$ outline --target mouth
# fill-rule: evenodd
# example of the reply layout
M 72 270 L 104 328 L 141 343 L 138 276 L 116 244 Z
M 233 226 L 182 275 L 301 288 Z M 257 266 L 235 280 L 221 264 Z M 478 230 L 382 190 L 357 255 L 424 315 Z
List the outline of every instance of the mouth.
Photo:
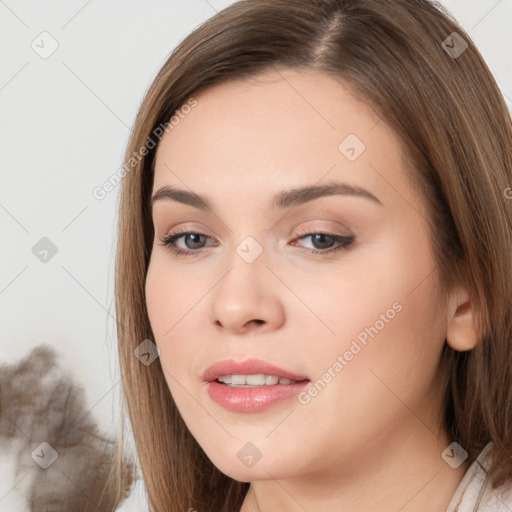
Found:
M 240 387 L 244 388 L 249 387 L 253 387 L 270 386 L 279 384 L 284 385 L 289 385 L 301 382 L 308 379 L 303 379 L 299 381 L 273 375 L 258 374 L 242 375 L 234 375 L 221 375 L 215 380 L 218 382 L 226 385 L 229 387 Z
M 211 365 L 203 374 L 203 380 L 206 382 L 212 382 L 218 380 L 224 384 L 235 385 L 249 385 L 254 386 L 271 385 L 275 385 L 282 380 L 281 384 L 291 384 L 286 381 L 292 381 L 296 382 L 305 380 L 309 380 L 307 376 L 295 373 L 289 370 L 280 367 L 266 361 L 255 359 L 250 359 L 243 361 L 236 361 L 232 359 L 219 361 Z
M 310 381 L 306 376 L 294 373 L 267 362 L 253 359 L 241 362 L 237 362 L 233 360 L 220 361 L 211 366 L 204 372 L 203 379 L 207 384 L 206 388 L 209 396 L 212 400 L 226 409 L 233 412 L 260 412 L 276 404 L 292 398 L 298 394 L 307 386 Z

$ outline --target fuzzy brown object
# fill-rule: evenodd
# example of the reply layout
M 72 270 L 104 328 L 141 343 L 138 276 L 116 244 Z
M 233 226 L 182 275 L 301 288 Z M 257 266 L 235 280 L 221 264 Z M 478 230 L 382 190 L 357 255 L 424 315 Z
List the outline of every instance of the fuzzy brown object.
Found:
M 46 344 L 35 347 L 20 363 L 0 366 L 0 443 L 16 451 L 16 477 L 29 473 L 17 487 L 17 491 L 22 493 L 31 512 L 113 512 L 129 494 L 135 477 L 135 463 L 123 460 L 121 490 L 108 478 L 114 459 L 117 442 L 102 436 L 97 425 L 87 410 L 84 390 L 57 363 L 57 354 L 54 348 Z

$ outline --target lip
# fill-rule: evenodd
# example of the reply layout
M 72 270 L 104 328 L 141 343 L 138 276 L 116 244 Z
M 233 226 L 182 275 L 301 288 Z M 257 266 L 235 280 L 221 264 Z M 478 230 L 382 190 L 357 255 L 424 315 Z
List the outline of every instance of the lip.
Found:
M 254 359 L 241 362 L 231 360 L 219 361 L 208 368 L 203 375 L 209 397 L 220 406 L 232 412 L 248 412 L 253 413 L 265 410 L 276 404 L 292 398 L 299 394 L 310 382 L 308 377 L 291 372 L 268 362 Z M 221 375 L 246 375 L 248 374 L 261 374 L 272 375 L 297 381 L 295 384 L 283 385 L 283 384 L 256 386 L 243 388 L 239 387 L 230 387 L 215 380 Z
M 297 381 L 305 380 L 309 380 L 307 376 L 296 374 L 265 361 L 256 359 L 251 359 L 244 361 L 231 360 L 227 360 L 219 361 L 210 366 L 203 374 L 203 380 L 207 382 L 215 381 L 220 375 L 237 375 L 260 374 L 272 375 Z

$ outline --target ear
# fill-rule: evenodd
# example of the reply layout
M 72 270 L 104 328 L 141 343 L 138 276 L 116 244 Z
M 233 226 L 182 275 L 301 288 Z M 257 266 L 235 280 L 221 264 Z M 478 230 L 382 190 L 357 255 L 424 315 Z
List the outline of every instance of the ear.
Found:
M 473 349 L 477 344 L 479 340 L 479 333 L 475 302 L 471 297 L 467 289 L 458 287 L 452 293 L 448 305 L 448 321 L 446 339 L 449 346 L 455 350 L 460 351 L 467 351 Z

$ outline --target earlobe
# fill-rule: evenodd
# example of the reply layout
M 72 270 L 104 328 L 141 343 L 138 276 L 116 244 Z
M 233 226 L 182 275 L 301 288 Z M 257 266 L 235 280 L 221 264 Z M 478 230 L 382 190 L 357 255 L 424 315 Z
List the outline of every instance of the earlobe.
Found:
M 458 289 L 453 294 L 449 306 L 449 313 L 446 340 L 449 346 L 455 350 L 460 351 L 468 351 L 473 349 L 477 344 L 479 340 L 479 335 L 478 322 L 475 302 L 471 299 L 470 295 L 466 289 Z

